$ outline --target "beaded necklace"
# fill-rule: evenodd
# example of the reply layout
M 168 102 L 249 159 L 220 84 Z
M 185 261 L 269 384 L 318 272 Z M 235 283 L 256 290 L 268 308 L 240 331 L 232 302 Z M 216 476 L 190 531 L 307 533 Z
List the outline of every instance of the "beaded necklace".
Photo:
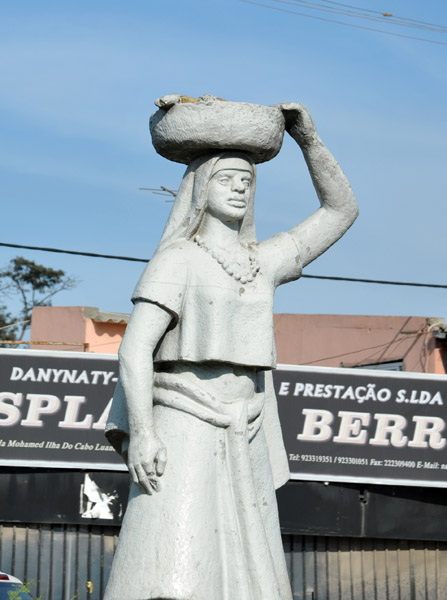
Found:
M 254 280 L 260 270 L 260 265 L 254 252 L 249 250 L 249 244 L 243 244 L 243 247 L 249 252 L 248 259 L 248 264 L 245 272 L 242 272 L 242 266 L 238 263 L 229 261 L 225 253 L 219 249 L 215 248 L 211 248 L 206 245 L 203 239 L 200 235 L 195 235 L 193 240 L 197 245 L 200 248 L 209 254 L 213 259 L 217 261 L 224 271 L 235 280 L 245 284 Z

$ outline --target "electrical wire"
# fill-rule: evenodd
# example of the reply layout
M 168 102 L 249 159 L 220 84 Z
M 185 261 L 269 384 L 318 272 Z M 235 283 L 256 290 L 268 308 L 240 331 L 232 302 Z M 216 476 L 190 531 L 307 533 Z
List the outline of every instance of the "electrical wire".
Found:
M 347 10 L 343 8 L 334 8 L 313 0 L 292 0 L 291 2 L 287 2 L 287 4 L 302 6 L 311 10 L 316 10 L 332 14 L 338 14 L 352 18 L 368 20 L 383 23 L 387 25 L 395 25 L 401 27 L 414 28 L 446 34 L 447 32 L 447 27 L 394 16 L 390 13 L 385 13 L 377 11 L 369 11 L 374 14 L 367 14 L 354 10 Z M 281 0 L 271 0 L 277 2 Z M 349 7 L 353 9 L 358 7 Z
M 339 6 L 357 10 L 362 12 L 376 14 L 388 17 L 389 13 L 371 9 L 367 9 L 360 7 L 342 3 L 338 2 L 334 0 L 321 0 L 326 3 Z M 389 15 L 395 18 L 404 20 L 405 21 L 413 22 L 418 24 L 431 26 L 445 30 L 447 30 L 447 26 L 443 26 L 436 24 L 424 21 L 414 19 L 406 17 L 402 17 L 397 15 Z
M 0 246 L 21 249 L 49 252 L 89 257 L 128 261 L 146 263 L 151 259 L 124 256 L 112 255 L 88 252 L 66 250 L 60 249 L 8 243 L 0 242 Z M 305 278 L 336 281 L 342 281 L 359 283 L 404 286 L 443 289 L 447 289 L 447 284 L 435 284 L 412 282 L 408 282 L 385 280 L 331 276 L 303 274 L 300 277 Z
M 358 354 L 365 351 L 378 349 L 384 347 L 388 347 L 395 343 L 405 341 L 412 338 L 419 337 L 425 333 L 420 331 L 419 333 L 412 335 L 407 336 L 404 338 L 400 338 L 372 346 L 345 352 L 338 354 L 317 359 L 303 363 L 299 363 L 303 366 L 310 366 L 317 363 L 354 354 Z
M 150 259 L 134 258 L 136 257 L 119 256 L 103 254 L 87 252 L 66 250 L 54 248 L 39 247 L 35 246 L 13 244 L 0 242 L 0 246 L 15 248 L 20 249 L 25 249 L 57 253 L 65 254 L 109 259 L 129 261 L 138 262 L 142 262 L 147 263 Z
M 411 39 L 437 45 L 447 46 L 447 42 L 443 42 L 414 36 L 410 36 L 405 34 L 387 31 L 380 29 L 354 24 L 318 16 L 309 14 L 269 5 L 251 0 L 240 0 L 241 2 L 274 10 L 290 14 L 294 14 L 317 20 L 338 24 L 353 28 L 376 32 L 381 33 L 395 37 L 399 37 L 407 39 Z M 273 0 L 273 1 L 285 4 L 291 4 L 285 0 Z
M 423 287 L 432 288 L 447 289 L 447 285 L 439 284 L 428 284 L 412 282 L 405 282 L 382 280 L 377 280 L 358 278 L 341 277 L 333 276 L 323 276 L 311 275 L 303 274 L 302 277 L 312 278 L 325 280 L 346 281 L 350 282 L 369 283 L 388 285 L 404 286 Z

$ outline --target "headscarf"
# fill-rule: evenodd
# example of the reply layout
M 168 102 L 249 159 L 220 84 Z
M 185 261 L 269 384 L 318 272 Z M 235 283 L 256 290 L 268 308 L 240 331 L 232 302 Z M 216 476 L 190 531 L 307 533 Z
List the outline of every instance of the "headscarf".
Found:
M 250 188 L 247 210 L 242 220 L 239 232 L 239 238 L 242 243 L 251 243 L 257 241 L 254 217 L 254 199 L 256 179 L 256 167 L 250 156 L 242 153 L 228 152 L 217 153 L 199 157 L 191 162 L 184 175 L 174 204 L 156 253 L 161 251 L 180 239 L 190 240 L 198 230 L 207 207 L 208 186 L 215 169 L 217 162 L 221 159 L 229 157 L 235 157 L 244 159 L 250 164 L 253 177 Z

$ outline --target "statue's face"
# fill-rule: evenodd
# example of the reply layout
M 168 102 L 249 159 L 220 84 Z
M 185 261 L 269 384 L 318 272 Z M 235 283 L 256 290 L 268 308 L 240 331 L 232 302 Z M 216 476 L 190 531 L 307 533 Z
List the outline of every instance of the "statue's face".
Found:
M 207 209 L 209 213 L 223 221 L 230 222 L 235 222 L 239 221 L 243 218 L 247 211 L 253 175 L 251 166 L 249 162 L 239 157 L 227 157 L 218 160 L 208 187 L 208 196 Z

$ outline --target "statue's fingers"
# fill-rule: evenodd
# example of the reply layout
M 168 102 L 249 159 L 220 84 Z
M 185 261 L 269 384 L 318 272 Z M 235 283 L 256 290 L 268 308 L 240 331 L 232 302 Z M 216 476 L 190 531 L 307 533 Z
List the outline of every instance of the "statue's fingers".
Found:
M 147 460 L 141 463 L 143 470 L 149 476 L 155 472 L 154 462 L 153 458 L 152 460 Z
M 167 453 L 166 448 L 161 448 L 158 453 L 155 459 L 155 465 L 156 471 L 158 476 L 161 476 L 164 472 L 166 466 L 167 460 Z
M 138 477 L 136 473 L 135 467 L 133 465 L 129 465 L 128 468 L 129 468 L 129 472 L 132 482 L 138 485 L 139 482 Z
M 159 492 L 161 488 L 161 484 L 157 477 L 154 475 L 153 477 L 149 477 L 149 482 L 152 488 L 155 492 Z
M 138 478 L 138 484 L 140 488 L 142 490 L 150 495 L 152 494 L 152 488 L 150 484 L 149 478 L 144 469 L 141 465 L 136 465 L 135 468 L 136 474 Z

